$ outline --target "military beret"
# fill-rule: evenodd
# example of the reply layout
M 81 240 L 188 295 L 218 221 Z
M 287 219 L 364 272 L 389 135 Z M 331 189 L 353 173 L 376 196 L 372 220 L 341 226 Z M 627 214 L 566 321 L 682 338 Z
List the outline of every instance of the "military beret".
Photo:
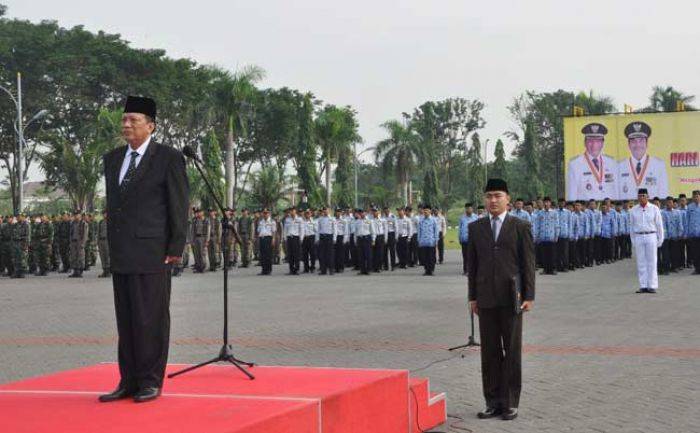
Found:
M 624 130 L 624 133 L 627 138 L 648 137 L 651 135 L 651 129 L 649 125 L 643 122 L 639 121 L 640 122 L 633 122 L 627 125 Z
M 582 128 L 581 132 L 587 137 L 603 137 L 607 134 L 608 130 L 607 130 L 606 126 L 599 123 L 589 123 Z

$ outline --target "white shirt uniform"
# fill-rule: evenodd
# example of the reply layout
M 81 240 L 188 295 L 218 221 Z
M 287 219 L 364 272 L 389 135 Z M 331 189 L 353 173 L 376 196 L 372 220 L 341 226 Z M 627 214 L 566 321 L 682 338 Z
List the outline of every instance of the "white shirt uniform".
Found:
M 130 146 L 126 146 L 126 154 L 121 167 L 119 177 L 119 184 L 121 185 L 122 181 L 128 170 L 130 164 L 131 158 L 131 154 L 134 150 L 132 150 Z M 151 135 L 149 135 L 145 142 L 138 147 L 135 151 L 139 154 L 136 156 L 135 167 L 138 167 L 139 164 L 147 150 L 151 140 Z
M 669 195 L 668 181 L 668 177 L 664 160 L 646 155 L 639 162 L 632 156 L 619 162 L 618 167 L 619 176 L 618 185 L 618 199 L 637 199 L 637 191 L 641 188 L 646 188 L 650 198 L 657 197 L 664 198 Z M 640 170 L 638 175 L 636 169 L 639 164 Z
M 374 225 L 371 220 L 366 217 L 360 218 L 355 219 L 354 224 L 354 231 L 356 238 L 366 236 L 371 236 L 373 243 L 375 238 Z
M 396 222 L 397 230 L 397 238 L 406 237 L 410 238 L 413 233 L 412 228 L 413 226 L 411 220 L 406 216 L 397 218 Z
M 299 215 L 293 218 L 290 216 L 284 219 L 284 237 L 295 236 L 299 236 L 301 235 L 303 220 Z
M 301 237 L 302 239 L 307 236 L 315 236 L 317 231 L 316 221 L 312 218 L 308 219 L 304 219 L 302 224 L 302 228 Z
M 420 221 L 420 214 L 418 214 L 410 217 L 410 218 L 412 225 L 412 235 L 416 235 L 418 231 L 418 225 Z
M 612 157 L 605 155 L 599 155 L 598 160 L 598 164 L 599 168 L 597 169 L 592 157 L 585 153 L 570 160 L 568 167 L 567 200 L 588 200 L 590 199 L 601 200 L 605 198 L 615 198 L 617 195 L 618 165 Z
M 384 217 L 386 223 L 387 233 L 396 232 L 396 223 L 397 217 L 390 213 L 390 214 Z
M 437 218 L 438 218 L 439 228 L 439 232 L 443 234 L 443 237 L 446 232 L 447 228 L 446 223 L 446 219 L 444 215 L 438 215 Z
M 341 216 L 340 218 L 336 218 L 335 220 L 336 240 L 341 239 L 344 244 L 349 242 L 349 228 L 350 224 L 348 218 Z
M 258 228 L 257 232 L 259 237 L 273 236 L 276 232 L 277 224 L 275 220 L 274 221 L 271 217 L 266 219 L 261 219 L 258 224 Z
M 383 237 L 385 243 L 387 241 L 388 237 L 386 220 L 381 216 L 378 217 L 371 220 L 374 228 L 375 237 L 373 238 L 373 242 L 379 236 Z
M 640 288 L 653 289 L 658 289 L 657 256 L 657 250 L 663 242 L 664 238 L 664 232 L 662 216 L 658 207 L 651 203 L 647 203 L 645 207 L 638 205 L 634 206 L 629 213 L 630 217 L 630 235 L 633 247 L 634 247 L 638 271 L 638 276 Z
M 334 244 L 336 239 L 337 234 L 336 231 L 335 218 L 328 216 L 320 216 L 316 221 L 316 225 L 317 229 L 315 237 L 315 241 L 318 242 L 320 241 L 320 235 L 332 235 L 333 240 Z

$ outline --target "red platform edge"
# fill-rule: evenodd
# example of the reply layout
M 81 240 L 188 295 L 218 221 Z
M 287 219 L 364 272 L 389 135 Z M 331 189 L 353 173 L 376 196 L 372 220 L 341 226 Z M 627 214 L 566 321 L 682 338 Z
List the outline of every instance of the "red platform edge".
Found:
M 436 427 L 446 420 L 445 393 L 431 393 L 428 379 L 410 378 L 407 370 L 354 369 L 306 367 L 258 366 L 251 369 L 257 380 L 250 381 L 232 367 L 225 365 L 213 365 L 165 382 L 162 397 L 154 402 L 138 405 L 129 400 L 108 404 L 97 403 L 97 395 L 112 389 L 118 381 L 118 367 L 114 364 L 100 364 L 0 385 L 0 424 L 3 433 L 83 433 L 94 432 L 117 433 L 137 431 L 179 433 L 410 433 L 419 433 Z M 168 372 L 176 371 L 185 365 L 169 364 Z

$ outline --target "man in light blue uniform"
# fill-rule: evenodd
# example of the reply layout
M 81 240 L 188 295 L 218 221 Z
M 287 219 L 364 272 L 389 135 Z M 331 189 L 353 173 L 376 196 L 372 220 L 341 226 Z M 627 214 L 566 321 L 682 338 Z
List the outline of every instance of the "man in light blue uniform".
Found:
M 682 220 L 683 216 L 678 210 L 674 208 L 674 198 L 669 196 L 665 201 L 665 207 L 661 212 L 666 236 L 662 245 L 661 270 L 664 275 L 670 272 L 677 272 L 680 267 L 680 241 L 682 237 L 684 229 Z
M 610 264 L 612 261 L 614 245 L 613 242 L 617 234 L 617 218 L 610 208 L 609 200 L 603 203 L 603 208 L 601 215 L 600 256 L 600 262 Z
M 524 202 L 522 198 L 517 198 L 515 202 L 515 207 L 510 213 L 510 215 L 524 220 L 532 223 L 532 218 L 530 214 L 524 209 Z
M 472 203 L 465 203 L 465 213 L 460 217 L 459 230 L 459 240 L 461 247 L 463 262 L 463 275 L 468 275 L 467 263 L 468 263 L 467 253 L 468 241 L 468 225 L 472 222 L 476 221 L 478 218 L 473 212 L 473 207 Z
M 692 201 L 687 208 L 687 229 L 686 231 L 690 248 L 689 250 L 694 266 L 694 275 L 700 275 L 700 190 L 694 190 Z
M 551 209 L 551 198 L 544 196 L 543 203 L 543 208 L 534 214 L 533 222 L 533 233 L 535 240 L 540 246 L 542 254 L 543 275 L 555 275 L 555 250 L 559 234 L 559 220 L 557 211 Z
M 556 267 L 559 272 L 568 272 L 569 268 L 569 245 L 571 234 L 570 230 L 571 226 L 571 211 L 566 208 L 566 200 L 563 198 L 559 198 L 557 211 L 559 223 L 559 235 L 556 248 Z
M 687 198 L 685 194 L 680 194 L 678 197 L 678 205 L 677 210 L 681 213 L 681 217 L 683 224 L 683 231 L 682 236 L 680 242 L 680 259 L 682 268 L 689 267 L 691 266 L 690 263 L 689 255 L 687 254 L 689 247 L 687 231 L 688 230 L 687 207 Z
M 424 267 L 424 275 L 428 276 L 432 276 L 435 268 L 435 250 L 439 237 L 439 224 L 436 218 L 431 215 L 431 206 L 426 204 L 423 208 L 423 214 L 418 221 L 417 234 L 417 239 L 420 255 L 421 253 L 421 263 Z
M 567 202 L 566 207 L 569 212 L 569 249 L 568 253 L 569 261 L 568 270 L 571 271 L 576 270 L 578 261 L 577 254 L 578 233 L 579 227 L 579 218 L 575 211 L 575 204 L 572 202 Z

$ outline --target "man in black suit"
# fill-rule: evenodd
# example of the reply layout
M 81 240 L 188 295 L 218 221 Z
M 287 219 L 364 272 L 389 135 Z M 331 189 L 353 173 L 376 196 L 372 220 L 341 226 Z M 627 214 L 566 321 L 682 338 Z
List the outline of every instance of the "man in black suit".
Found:
M 107 210 L 110 216 L 108 223 L 108 240 L 110 252 L 118 335 L 118 354 L 121 379 L 115 392 L 100 396 L 100 401 L 108 402 L 131 397 L 137 402 L 154 401 L 160 394 L 167 361 L 170 326 L 169 308 L 171 284 L 171 266 L 181 260 L 186 238 L 188 203 L 188 183 L 183 155 L 175 149 L 156 143 L 151 136 L 155 128 L 156 110 L 155 102 L 150 98 L 127 97 L 122 121 L 122 133 L 127 145 L 115 149 L 103 156 L 106 187 Z
M 517 418 L 521 384 L 522 312 L 532 310 L 534 304 L 535 286 L 535 252 L 530 223 L 507 214 L 507 206 L 510 200 L 506 182 L 499 179 L 490 179 L 487 184 L 484 198 L 488 216 L 469 224 L 468 265 L 469 304 L 474 313 L 478 314 L 481 343 L 481 360 L 483 387 L 487 408 L 477 416 L 482 419 L 500 416 L 506 421 Z

